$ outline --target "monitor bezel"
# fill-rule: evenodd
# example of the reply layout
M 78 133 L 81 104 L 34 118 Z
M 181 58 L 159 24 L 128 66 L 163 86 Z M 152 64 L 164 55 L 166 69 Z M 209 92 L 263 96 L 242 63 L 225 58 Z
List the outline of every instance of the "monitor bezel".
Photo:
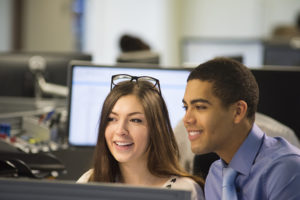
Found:
M 191 191 L 180 189 L 171 189 L 156 187 L 136 186 L 117 183 L 101 183 L 97 182 L 85 183 L 76 183 L 71 181 L 57 180 L 49 180 L 43 179 L 39 180 L 35 179 L 15 178 L 0 178 L 0 189 L 1 199 L 28 199 L 32 200 L 49 199 L 53 200 L 74 199 L 87 199 L 85 200 L 108 199 L 114 200 L 121 199 L 139 199 L 148 200 L 152 199 L 171 200 L 187 200 L 191 198 Z

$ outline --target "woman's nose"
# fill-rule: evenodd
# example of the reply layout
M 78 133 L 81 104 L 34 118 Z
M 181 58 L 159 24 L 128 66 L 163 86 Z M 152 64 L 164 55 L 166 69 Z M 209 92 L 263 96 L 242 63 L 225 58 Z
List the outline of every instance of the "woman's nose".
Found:
M 128 129 L 126 121 L 120 120 L 117 126 L 117 128 L 116 133 L 120 135 L 127 135 L 128 133 Z

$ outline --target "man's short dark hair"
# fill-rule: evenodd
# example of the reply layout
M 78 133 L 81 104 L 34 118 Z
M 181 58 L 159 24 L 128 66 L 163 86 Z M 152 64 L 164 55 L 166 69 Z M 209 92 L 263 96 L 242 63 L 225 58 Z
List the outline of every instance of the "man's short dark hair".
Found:
M 232 59 L 220 57 L 221 58 L 216 58 L 201 64 L 192 71 L 189 76 L 187 81 L 198 79 L 198 80 L 211 82 L 213 85 L 213 94 L 220 99 L 225 107 L 227 107 L 232 104 L 240 100 L 244 100 L 248 106 L 247 116 L 249 119 L 254 121 L 256 111 L 259 97 L 259 89 L 255 78 L 249 68 L 248 68 L 241 63 Z

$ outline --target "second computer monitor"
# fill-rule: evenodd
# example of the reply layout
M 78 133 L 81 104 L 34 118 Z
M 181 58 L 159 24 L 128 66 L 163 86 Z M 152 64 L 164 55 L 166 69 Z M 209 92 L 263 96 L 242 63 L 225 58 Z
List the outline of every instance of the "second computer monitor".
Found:
M 156 66 L 140 67 L 136 66 L 108 66 L 88 64 L 73 63 L 70 67 L 69 80 L 70 83 L 69 87 L 70 91 L 69 102 L 69 122 L 68 126 L 69 138 L 69 144 L 76 146 L 92 146 L 96 144 L 101 108 L 104 100 L 110 91 L 111 77 L 115 74 L 126 74 L 138 76 L 151 76 L 159 79 L 162 93 L 168 108 L 172 127 L 174 128 L 184 115 L 184 110 L 182 107 L 182 101 L 184 94 L 187 78 L 190 72 L 188 69 L 168 68 L 159 68 Z

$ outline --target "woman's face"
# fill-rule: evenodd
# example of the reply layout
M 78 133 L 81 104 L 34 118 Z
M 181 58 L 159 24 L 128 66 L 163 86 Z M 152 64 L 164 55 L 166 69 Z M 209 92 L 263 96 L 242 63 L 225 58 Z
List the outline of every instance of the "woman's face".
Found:
M 144 110 L 140 102 L 135 95 L 128 95 L 122 97 L 117 101 L 112 110 L 109 116 L 108 123 L 105 132 L 105 138 L 109 149 L 111 153 L 114 157 L 119 163 L 127 163 L 134 162 L 147 161 L 147 150 L 149 143 L 149 131 L 147 121 L 145 115 Z

